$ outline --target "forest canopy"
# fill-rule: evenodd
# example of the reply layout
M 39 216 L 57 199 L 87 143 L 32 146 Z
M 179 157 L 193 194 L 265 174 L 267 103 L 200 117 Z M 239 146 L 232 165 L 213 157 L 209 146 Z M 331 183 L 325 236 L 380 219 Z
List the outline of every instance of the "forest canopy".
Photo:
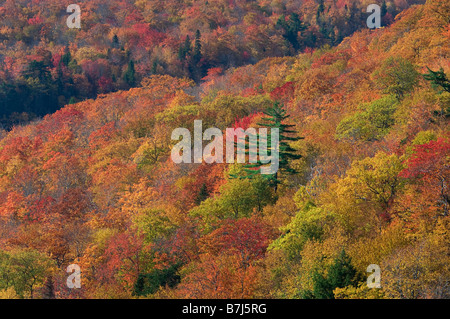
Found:
M 3 127 L 0 131 L 0 298 L 333 298 L 337 299 L 376 298 L 450 298 L 450 219 L 449 215 L 450 105 L 450 6 L 446 0 L 409 1 L 283 0 L 238 1 L 230 0 L 170 1 L 92 0 L 81 1 L 81 29 L 66 28 L 68 1 L 0 1 L 0 107 Z M 171 159 L 173 129 L 191 129 L 195 120 L 203 120 L 203 127 L 215 127 L 225 135 L 226 128 L 281 128 L 284 132 L 279 173 L 266 179 L 258 170 L 260 165 L 217 163 L 175 164 Z M 381 7 L 382 28 L 367 29 L 367 6 L 376 1 Z M 67 287 L 67 266 L 75 264 L 81 269 L 81 288 Z M 377 265 L 381 272 L 381 289 L 367 286 L 369 265 Z

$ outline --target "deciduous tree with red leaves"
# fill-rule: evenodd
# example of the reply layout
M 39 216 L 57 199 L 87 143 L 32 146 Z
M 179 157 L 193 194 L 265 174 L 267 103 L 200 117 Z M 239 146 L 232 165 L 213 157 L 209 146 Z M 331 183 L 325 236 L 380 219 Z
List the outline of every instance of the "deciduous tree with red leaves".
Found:
M 449 216 L 450 200 L 449 184 L 450 176 L 450 142 L 444 138 L 440 138 L 436 141 L 431 141 L 425 144 L 416 146 L 414 154 L 407 161 L 407 168 L 401 172 L 401 176 L 414 179 L 421 188 L 424 194 L 432 194 L 433 198 L 437 201 L 437 209 L 445 216 Z

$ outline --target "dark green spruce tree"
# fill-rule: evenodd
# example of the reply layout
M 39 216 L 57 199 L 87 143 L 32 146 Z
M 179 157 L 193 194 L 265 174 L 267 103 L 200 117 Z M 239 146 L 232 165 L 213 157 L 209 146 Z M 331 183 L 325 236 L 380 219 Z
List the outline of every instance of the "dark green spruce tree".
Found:
M 178 53 L 178 57 L 180 61 L 184 61 L 185 60 L 187 56 L 189 56 L 192 50 L 191 43 L 189 35 L 187 35 L 185 39 L 185 40 L 184 44 L 180 45 L 179 51 Z
M 443 91 L 450 92 L 450 82 L 445 73 L 444 72 L 443 68 L 442 68 L 438 71 L 433 71 L 427 67 L 427 68 L 429 72 L 428 73 L 424 75 L 424 78 L 429 81 L 431 81 L 432 85 L 436 87 L 438 86 L 442 87 Z
M 342 250 L 338 257 L 334 259 L 333 264 L 328 267 L 326 276 L 323 274 L 316 271 L 313 275 L 313 291 L 303 292 L 303 299 L 334 299 L 334 290 L 337 288 L 343 288 L 349 286 L 357 287 L 359 282 L 361 282 L 362 278 L 353 265 L 350 257 L 346 254 L 345 250 Z
M 177 263 L 165 269 L 154 269 L 148 273 L 140 273 L 134 285 L 133 294 L 135 296 L 145 296 L 153 294 L 157 292 L 160 287 L 166 287 L 173 288 L 180 283 L 181 279 L 180 275 L 178 274 L 178 270 L 181 266 L 181 263 Z
M 71 55 L 70 51 L 67 46 L 64 51 L 64 53 L 62 57 L 61 56 L 61 61 L 65 66 L 69 66 L 69 64 L 72 58 Z
M 302 48 L 299 41 L 298 40 L 298 32 L 302 32 L 306 29 L 305 25 L 301 21 L 299 15 L 295 13 L 292 13 L 287 21 L 284 15 L 279 18 L 276 24 L 276 26 L 281 28 L 283 31 L 283 36 L 288 42 L 292 44 L 293 47 L 296 51 Z
M 158 61 L 156 60 L 154 60 L 152 64 L 152 68 L 151 70 L 152 74 L 157 74 Z
M 198 82 L 202 79 L 205 74 L 204 66 L 202 63 L 202 54 L 201 49 L 202 51 L 201 38 L 201 34 L 199 30 L 197 30 L 195 34 L 195 38 L 193 51 L 192 54 L 189 59 L 188 66 L 189 73 L 191 77 L 194 81 Z
M 261 123 L 256 123 L 261 126 L 268 128 L 267 139 L 267 150 L 271 157 L 272 155 L 270 151 L 272 146 L 271 140 L 272 129 L 277 128 L 279 131 L 279 139 L 278 143 L 279 153 L 279 168 L 277 172 L 273 174 L 261 174 L 261 166 L 266 165 L 261 162 L 259 156 L 257 162 L 245 165 L 243 174 L 239 175 L 231 174 L 230 178 L 252 178 L 260 174 L 274 187 L 275 191 L 280 183 L 279 176 L 281 174 L 297 174 L 296 170 L 290 167 L 290 161 L 302 158 L 289 144 L 290 143 L 304 138 L 302 137 L 295 136 L 296 131 L 290 129 L 295 125 L 286 124 L 286 120 L 289 118 L 283 104 L 279 102 L 275 102 L 273 106 L 263 113 L 268 117 L 263 118 Z M 251 144 L 249 138 L 246 149 L 246 155 L 259 155 L 249 151 L 253 149 L 259 150 L 258 148 Z M 256 139 L 260 142 L 260 135 L 257 133 Z
M 196 66 L 199 63 L 202 57 L 201 48 L 202 48 L 201 43 L 201 34 L 199 30 L 197 30 L 195 36 L 194 49 L 192 59 L 193 57 L 193 62 Z
M 112 39 L 111 46 L 114 48 L 119 48 L 120 44 L 119 46 L 119 39 L 117 35 L 115 33 Z
M 324 11 L 325 11 L 324 0 L 320 0 L 319 3 L 318 10 L 317 8 L 317 12 L 316 16 L 318 20 L 320 16 L 323 15 Z
M 124 79 L 127 84 L 131 87 L 134 87 L 136 83 L 136 79 L 134 61 L 132 60 L 130 60 L 126 71 L 124 75 Z
M 443 91 L 450 93 L 450 81 L 442 68 L 438 71 L 433 71 L 427 67 L 427 68 L 429 72 L 428 73 L 423 75 L 423 77 L 427 80 L 431 82 L 432 87 L 437 88 L 442 88 L 439 93 L 443 93 Z M 450 118 L 450 105 L 446 104 L 448 105 L 442 107 L 440 111 L 434 111 L 435 116 L 442 116 L 446 118 Z
M 205 183 L 203 183 L 195 200 L 195 204 L 198 205 L 199 205 L 205 200 L 209 197 L 209 193 L 207 187 Z

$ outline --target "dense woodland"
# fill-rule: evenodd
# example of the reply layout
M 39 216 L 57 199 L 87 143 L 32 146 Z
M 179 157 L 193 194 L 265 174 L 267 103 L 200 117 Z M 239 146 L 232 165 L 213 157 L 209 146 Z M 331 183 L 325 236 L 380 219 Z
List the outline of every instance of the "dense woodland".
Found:
M 108 93 L 140 86 L 141 79 L 153 75 L 168 75 L 176 77 L 189 77 L 199 84 L 213 67 L 222 70 L 255 63 L 267 57 L 294 56 L 297 52 L 321 47 L 326 44 L 334 46 L 355 31 L 366 27 L 367 14 L 365 9 L 370 1 L 300 1 L 296 0 L 268 1 L 201 0 L 197 1 L 163 0 L 141 1 L 128 0 L 122 1 L 85 0 L 78 2 L 82 11 L 82 30 L 67 28 L 66 21 L 69 15 L 65 10 L 72 0 L 9 0 L 0 2 L 0 123 L 6 130 L 15 124 L 23 124 L 33 119 L 53 112 L 63 106 Z M 417 1 L 402 0 L 389 3 L 381 2 L 382 25 L 389 25 L 398 13 Z
M 142 0 L 80 1 L 82 29 L 68 29 L 66 8 L 71 1 L 9 0 L 0 2 L 0 129 L 0 298 L 450 298 L 450 159 L 450 3 L 446 0 L 408 1 L 380 1 L 383 28 L 371 30 L 366 27 L 367 5 L 378 1 L 315 0 L 198 0 Z M 266 178 L 246 164 L 176 164 L 171 160 L 172 131 L 179 127 L 192 129 L 194 120 L 201 119 L 204 127 L 232 128 L 264 127 L 270 117 L 278 116 L 287 132 L 277 176 Z M 81 289 L 68 289 L 66 267 L 72 263 L 81 266 Z M 366 268 L 373 263 L 381 267 L 381 289 L 368 288 Z

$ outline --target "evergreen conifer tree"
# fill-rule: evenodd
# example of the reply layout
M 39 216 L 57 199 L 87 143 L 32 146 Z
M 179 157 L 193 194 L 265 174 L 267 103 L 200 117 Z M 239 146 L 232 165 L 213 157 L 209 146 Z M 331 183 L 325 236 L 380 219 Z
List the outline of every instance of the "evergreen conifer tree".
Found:
M 427 67 L 427 68 L 429 72 L 423 76 L 425 79 L 431 82 L 433 86 L 439 86 L 443 88 L 445 92 L 450 92 L 450 82 L 445 73 L 444 72 L 443 68 L 442 68 L 438 71 L 433 71 Z
M 302 137 L 293 136 L 296 132 L 290 129 L 295 125 L 286 124 L 285 120 L 289 118 L 283 104 L 279 102 L 275 102 L 273 107 L 263 113 L 268 117 L 262 118 L 263 122 L 257 124 L 270 129 L 278 128 L 279 132 L 279 139 L 278 143 L 279 153 L 279 168 L 277 172 L 273 174 L 261 175 L 265 178 L 273 185 L 276 191 L 277 187 L 280 182 L 278 178 L 280 172 L 281 173 L 295 174 L 297 172 L 289 166 L 289 161 L 302 158 L 302 155 L 295 154 L 295 150 L 287 143 L 302 139 Z M 233 178 L 252 178 L 261 173 L 261 168 L 264 164 L 258 159 L 256 163 L 245 165 L 243 176 L 229 175 Z M 271 131 L 268 129 L 267 140 L 267 147 L 269 153 L 272 146 L 271 143 Z M 250 149 L 259 149 L 248 142 L 248 150 L 246 151 L 246 155 L 257 155 L 250 152 Z M 260 141 L 260 135 L 257 134 L 256 139 Z
M 130 60 L 126 71 L 124 77 L 125 82 L 131 87 L 134 87 L 136 83 L 135 72 L 134 61 L 132 60 Z
M 323 299 L 334 299 L 334 290 L 337 288 L 343 288 L 349 286 L 357 286 L 360 279 L 360 277 L 351 262 L 351 258 L 346 254 L 345 250 L 342 250 L 338 257 L 334 261 L 332 265 L 328 269 L 326 276 L 316 271 L 313 276 L 314 285 L 313 292 L 308 294 L 310 298 Z

